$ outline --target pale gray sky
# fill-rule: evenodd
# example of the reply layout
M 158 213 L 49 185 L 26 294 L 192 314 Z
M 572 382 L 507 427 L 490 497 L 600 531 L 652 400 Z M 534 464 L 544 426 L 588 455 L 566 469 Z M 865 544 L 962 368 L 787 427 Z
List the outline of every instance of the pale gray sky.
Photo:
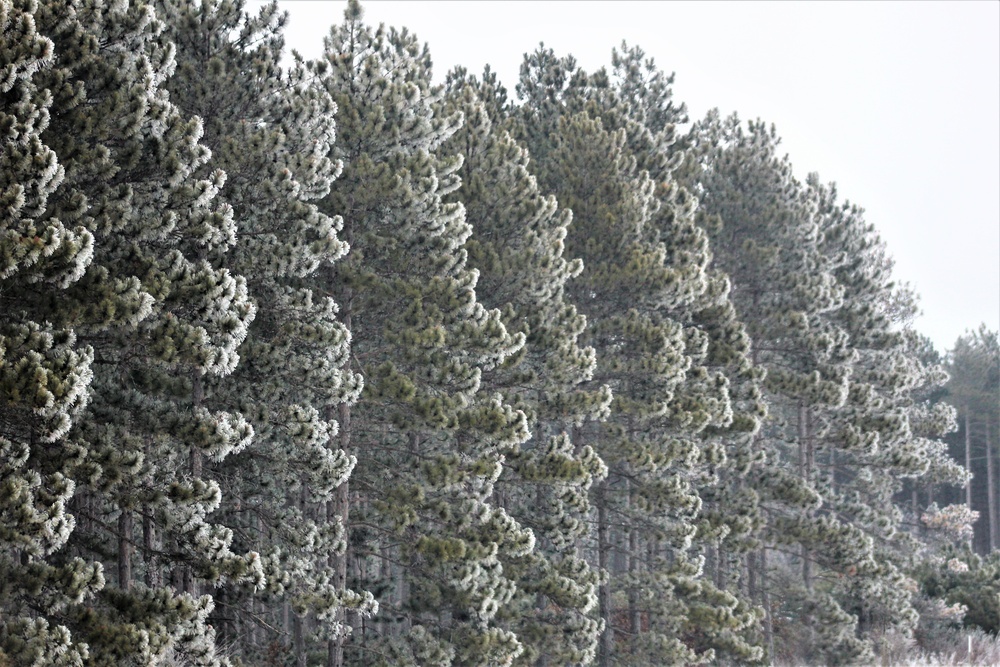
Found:
M 663 70 L 676 72 L 675 98 L 686 103 L 694 119 L 713 107 L 775 124 L 800 177 L 815 170 L 824 181 L 837 181 L 841 196 L 862 205 L 895 256 L 897 279 L 912 283 L 921 295 L 923 314 L 916 325 L 944 351 L 963 331 L 985 322 L 991 329 L 1000 329 L 1000 3 L 991 1 L 939 2 L 763 2 L 451 1 L 364 1 L 367 22 L 407 27 L 430 45 L 437 80 L 458 63 L 478 74 L 488 62 L 513 95 L 522 54 L 543 42 L 560 54 L 572 53 L 587 71 L 610 64 L 610 51 L 624 39 L 643 48 Z M 341 22 L 346 1 L 280 0 L 291 16 L 286 43 L 309 59 L 319 56 L 330 24 Z

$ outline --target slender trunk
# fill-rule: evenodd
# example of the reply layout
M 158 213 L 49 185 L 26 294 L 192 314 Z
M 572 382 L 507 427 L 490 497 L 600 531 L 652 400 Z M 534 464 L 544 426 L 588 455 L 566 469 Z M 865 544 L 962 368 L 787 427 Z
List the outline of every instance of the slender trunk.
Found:
M 798 416 L 797 425 L 799 445 L 800 467 L 800 475 L 808 485 L 811 480 L 811 464 L 812 454 L 809 439 L 808 410 L 804 404 L 800 403 L 798 409 Z M 804 586 L 811 591 L 812 585 L 810 551 L 804 543 L 801 547 L 802 575 Z
M 202 453 L 197 447 L 192 447 L 190 454 L 190 472 L 192 479 L 196 480 L 201 477 L 203 468 Z M 195 411 L 201 406 L 203 398 L 203 386 L 201 377 L 196 371 L 193 376 L 192 393 L 192 404 Z M 189 566 L 184 566 L 182 576 L 182 588 L 184 592 L 193 595 L 197 595 L 196 586 L 194 579 L 192 568 Z
M 912 485 L 911 492 L 911 512 L 914 518 L 915 531 L 918 535 L 921 531 L 919 517 L 920 517 L 919 510 L 918 491 L 917 482 L 915 479 L 910 481 Z
M 304 633 L 305 627 L 305 614 L 301 615 L 292 609 L 292 633 L 296 667 L 307 667 L 307 657 L 305 647 Z M 308 519 L 307 508 L 307 490 L 304 484 L 298 497 L 298 505 L 303 519 Z
M 765 611 L 764 625 L 765 639 L 768 649 L 768 658 L 773 661 L 775 656 L 774 647 L 774 637 L 772 612 L 770 604 L 767 576 L 767 546 L 761 548 L 759 556 L 761 601 Z
M 342 590 L 347 588 L 347 567 L 350 551 L 349 511 L 350 507 L 350 485 L 348 478 L 337 488 L 333 500 L 327 503 L 327 522 L 339 521 L 344 532 L 345 548 L 343 553 L 330 555 L 330 565 L 333 570 L 335 588 Z M 351 425 L 351 407 L 346 403 L 341 403 L 338 408 L 339 428 L 339 447 L 346 453 L 350 453 Z M 327 667 L 344 667 L 344 646 L 347 636 L 345 631 L 327 642 Z M 352 289 L 347 289 L 342 320 L 348 330 L 352 329 Z M 337 611 L 337 620 L 346 625 L 347 621 L 347 613 L 345 609 Z M 343 371 L 349 371 L 350 361 L 344 363 Z
M 132 544 L 133 514 L 127 509 L 122 507 L 118 522 L 118 558 L 117 569 L 119 589 L 129 590 L 132 582 Z
M 748 599 L 752 602 L 757 602 L 759 595 L 757 577 L 757 573 L 756 552 L 750 551 L 745 556 L 745 567 L 747 575 L 746 586 L 746 592 Z
M 614 639 L 612 620 L 611 597 L 611 587 L 610 580 L 600 586 L 599 591 L 599 614 L 605 626 L 599 641 L 598 652 L 598 667 L 611 667 L 611 656 Z M 600 482 L 597 496 L 598 514 L 598 555 L 599 567 L 610 578 L 609 566 L 610 562 L 609 520 L 607 504 L 607 480 Z
M 628 569 L 630 581 L 628 596 L 628 607 L 630 631 L 634 641 L 641 631 L 641 616 L 638 585 L 637 581 L 641 560 L 639 550 L 639 529 L 634 525 L 629 525 L 628 530 L 628 540 L 629 544 L 628 555 Z M 626 481 L 628 492 L 629 509 L 631 510 L 635 503 L 635 493 L 630 483 Z
M 299 613 L 292 612 L 293 640 L 295 655 L 295 663 L 296 667 L 307 667 L 307 656 L 305 648 L 304 633 L 304 618 Z
M 971 476 L 972 471 L 970 416 L 968 406 L 966 406 L 965 415 L 965 447 L 966 469 Z M 969 510 L 972 510 L 971 477 L 970 477 L 965 486 L 966 503 Z
M 156 588 L 160 586 L 162 582 L 162 578 L 155 554 L 158 549 L 157 539 L 154 526 L 151 515 L 152 509 L 147 507 L 143 515 L 143 545 L 145 553 L 145 583 L 148 588 Z
M 989 533 L 989 549 L 991 552 L 997 548 L 998 540 L 998 533 L 995 480 L 993 466 L 993 458 L 989 418 L 987 418 L 985 425 L 985 438 L 986 454 L 987 476 L 987 495 L 988 511 Z

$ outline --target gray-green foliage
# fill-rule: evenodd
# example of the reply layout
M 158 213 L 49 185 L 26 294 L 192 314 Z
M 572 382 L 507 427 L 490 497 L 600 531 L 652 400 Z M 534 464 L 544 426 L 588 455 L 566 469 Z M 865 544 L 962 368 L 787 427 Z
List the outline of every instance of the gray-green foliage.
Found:
M 64 547 L 77 521 L 67 509 L 76 487 L 73 471 L 74 447 L 66 435 L 89 399 L 93 354 L 92 348 L 78 343 L 73 329 L 50 323 L 58 318 L 50 309 L 67 288 L 84 273 L 93 253 L 93 236 L 83 226 L 68 224 L 46 213 L 50 199 L 63 181 L 64 171 L 54 151 L 41 138 L 48 125 L 52 94 L 35 84 L 36 74 L 54 64 L 53 43 L 35 28 L 36 3 L 4 0 L 0 7 L 0 221 L 0 452 L 0 599 L 0 657 L 22 665 L 81 664 L 87 653 L 86 646 L 72 637 L 61 616 L 69 605 L 81 602 L 104 585 L 101 565 L 75 557 L 49 562 Z
M 200 117 L 204 125 L 203 143 L 213 151 L 210 167 L 227 172 L 219 197 L 231 206 L 238 229 L 236 243 L 225 258 L 245 279 L 259 312 L 240 351 L 243 360 L 233 375 L 206 386 L 205 403 L 243 413 L 254 429 L 253 443 L 221 462 L 216 473 L 227 482 L 221 510 L 243 548 L 261 553 L 264 581 L 215 589 L 227 602 L 215 620 L 231 642 L 241 635 L 255 640 L 240 643 L 239 653 L 250 653 L 283 638 L 252 629 L 280 625 L 284 604 L 291 604 L 296 615 L 315 614 L 319 639 L 339 633 L 338 610 L 346 605 L 367 610 L 372 602 L 335 582 L 327 565 L 329 557 L 346 546 L 338 522 L 327 521 L 326 506 L 355 463 L 338 445 L 337 406 L 356 399 L 363 384 L 359 375 L 345 368 L 350 351 L 350 334 L 337 318 L 338 306 L 318 282 L 320 269 L 343 257 L 348 245 L 338 238 L 342 219 L 321 213 L 314 202 L 327 195 L 341 165 L 329 157 L 335 138 L 336 104 L 299 61 L 283 73 L 278 65 L 282 52 L 285 15 L 272 3 L 250 17 L 242 2 L 195 2 L 164 0 L 159 5 L 177 49 L 177 71 L 167 84 L 173 101 L 187 113 Z M 301 620 L 287 632 L 302 634 Z
M 619 72 L 617 82 L 603 70 L 588 76 L 571 60 L 542 49 L 526 57 L 518 92 L 527 101 L 518 116 L 518 130 L 537 159 L 540 182 L 575 214 L 566 242 L 569 254 L 583 258 L 584 270 L 568 291 L 590 323 L 585 341 L 597 348 L 596 380 L 609 383 L 615 396 L 608 422 L 580 430 L 609 466 L 609 479 L 594 488 L 597 530 L 591 536 L 598 563 L 611 577 L 601 590 L 600 616 L 606 624 L 597 664 L 674 664 L 712 656 L 715 648 L 735 649 L 751 660 L 760 651 L 735 637 L 755 622 L 746 603 L 717 589 L 701 575 L 699 532 L 703 488 L 714 485 L 714 470 L 727 461 L 723 443 L 709 432 L 730 429 L 734 422 L 727 372 L 741 371 L 752 384 L 754 375 L 747 359 L 747 340 L 726 301 L 727 281 L 710 269 L 704 235 L 693 224 L 694 199 L 672 179 L 674 126 L 652 120 L 671 113 L 665 82 L 647 109 L 628 92 L 640 83 Z M 759 405 L 742 414 L 737 430 L 754 433 Z M 698 626 L 709 641 L 682 642 L 680 636 Z
M 207 519 L 221 499 L 219 483 L 198 473 L 201 458 L 219 460 L 245 444 L 251 430 L 239 414 L 213 412 L 198 404 L 202 380 L 229 374 L 238 362 L 237 350 L 255 313 L 243 279 L 220 266 L 216 257 L 232 244 L 235 231 L 230 209 L 214 200 L 223 177 L 219 172 L 200 178 L 193 174 L 210 156 L 200 141 L 201 123 L 180 113 L 161 86 L 173 67 L 173 52 L 150 5 L 90 1 L 42 3 L 34 15 L 39 32 L 54 42 L 54 63 L 34 76 L 35 86 L 51 95 L 50 121 L 41 138 L 54 152 L 66 175 L 59 189 L 49 197 L 45 217 L 85 228 L 93 237 L 93 257 L 83 276 L 61 293 L 40 298 L 56 327 L 74 327 L 77 337 L 95 350 L 90 404 L 65 441 L 66 453 L 49 450 L 78 488 L 71 507 L 78 521 L 65 550 L 48 560 L 55 565 L 78 555 L 109 563 L 114 582 L 91 599 L 64 612 L 65 624 L 90 647 L 90 664 L 120 664 L 125 658 L 145 663 L 172 653 L 195 664 L 219 664 L 212 631 L 205 620 L 213 605 L 210 597 L 197 595 L 192 578 L 259 578 L 261 565 L 256 555 L 231 551 L 231 532 Z M 182 577 L 175 587 L 158 585 L 158 574 L 167 565 Z M 162 549 L 135 548 L 149 531 L 160 534 Z
M 483 375 L 523 347 L 524 335 L 507 333 L 498 310 L 488 310 L 475 298 L 478 273 L 468 267 L 465 244 L 471 232 L 461 205 L 442 200 L 460 186 L 461 157 L 444 153 L 440 145 L 462 125 L 462 115 L 444 111 L 431 87 L 428 54 L 410 33 L 365 25 L 359 4 L 351 2 L 342 25 L 334 26 L 327 38 L 325 56 L 315 69 L 339 106 L 338 139 L 332 154 L 346 165 L 321 208 L 344 216 L 344 234 L 353 251 L 330 272 L 330 288 L 350 318 L 356 366 L 367 378 L 363 397 L 351 412 L 351 450 L 358 462 L 351 479 L 350 530 L 351 580 L 373 591 L 379 599 L 380 613 L 364 630 L 356 629 L 347 650 L 350 664 L 471 665 L 504 664 L 523 650 L 515 636 L 497 625 L 496 614 L 515 591 L 500 562 L 532 551 L 535 536 L 494 503 L 493 486 L 503 467 L 503 455 L 527 438 L 526 418 L 499 395 L 482 389 Z

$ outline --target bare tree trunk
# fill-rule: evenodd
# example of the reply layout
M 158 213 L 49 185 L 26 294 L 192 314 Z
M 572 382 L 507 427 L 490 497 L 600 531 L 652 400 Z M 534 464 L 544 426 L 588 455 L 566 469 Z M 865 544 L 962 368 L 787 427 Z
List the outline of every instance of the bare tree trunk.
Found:
M 598 653 L 598 667 L 611 667 L 611 656 L 614 639 L 614 632 L 612 622 L 611 595 L 611 585 L 609 581 L 599 587 L 599 614 L 605 625 L 604 630 L 599 640 Z M 609 521 L 607 503 L 607 492 L 608 484 L 607 480 L 603 480 L 599 486 L 597 497 L 598 513 L 598 554 L 599 568 L 607 574 L 610 562 Z
M 759 559 L 760 569 L 760 579 L 761 601 L 765 611 L 764 626 L 765 638 L 768 648 L 768 657 L 773 662 L 775 658 L 774 647 L 774 643 L 773 622 L 767 577 L 767 546 L 761 548 Z
M 151 508 L 146 507 L 143 516 L 143 545 L 145 553 L 145 582 L 148 588 L 155 588 L 161 586 L 162 582 L 161 572 L 156 558 L 155 553 L 158 549 L 157 539 L 154 526 L 151 515 Z
M 634 640 L 641 632 L 641 613 L 639 601 L 639 592 L 638 585 L 635 580 L 638 576 L 641 562 L 639 547 L 639 530 L 637 526 L 631 524 L 628 529 L 628 540 L 629 544 L 628 555 L 628 570 L 631 580 L 628 594 L 629 618 L 630 632 Z M 630 511 L 635 504 L 635 493 L 630 482 L 626 481 Z
M 808 484 L 811 478 L 812 460 L 811 442 L 809 440 L 808 410 L 804 404 L 800 403 L 798 409 L 798 416 L 797 425 L 799 445 L 800 465 L 800 473 L 803 480 Z M 812 584 L 810 552 L 806 545 L 801 545 L 802 572 L 803 582 L 806 589 L 811 590 Z
M 294 612 L 292 614 L 293 636 L 293 640 L 295 655 L 295 663 L 296 667 L 307 667 L 307 657 L 305 649 L 304 632 L 304 617 Z
M 971 433 L 969 407 L 966 405 L 965 416 L 965 445 L 966 469 L 970 476 L 972 472 L 971 439 Z M 966 499 L 966 503 L 969 510 L 973 510 L 972 509 L 971 478 L 966 483 L 965 489 Z
M 996 489 L 993 465 L 993 458 L 989 418 L 987 417 L 985 425 L 985 434 L 987 477 L 987 497 L 989 529 L 989 551 L 997 550 L 998 538 L 998 532 L 996 498 Z
M 335 587 L 342 589 L 347 588 L 347 566 L 350 555 L 350 532 L 349 528 L 350 486 L 348 478 L 337 489 L 333 500 L 327 503 L 327 520 L 331 522 L 338 520 L 343 528 L 346 545 L 343 553 L 330 555 L 330 564 L 333 570 Z M 351 436 L 351 407 L 346 403 L 341 403 L 338 408 L 339 426 L 339 446 L 345 453 L 349 453 Z M 344 667 L 344 644 L 347 637 L 346 633 L 342 633 L 336 638 L 328 641 L 327 652 L 327 667 Z M 348 331 L 352 326 L 352 290 L 349 289 L 345 300 L 343 322 Z M 342 623 L 347 624 L 347 610 L 341 609 L 338 613 L 338 620 Z M 349 361 L 345 362 L 344 371 L 349 370 Z
M 119 589 L 129 590 L 132 582 L 132 543 L 133 515 L 127 508 L 121 508 L 118 523 L 118 558 L 117 569 Z
M 196 447 L 192 447 L 190 454 L 190 473 L 193 479 L 198 480 L 202 475 L 203 465 L 202 452 Z M 193 375 L 192 382 L 192 404 L 195 411 L 201 406 L 203 398 L 203 389 L 202 378 L 196 371 Z M 184 566 L 182 576 L 182 588 L 184 592 L 193 595 L 197 594 L 192 568 L 189 566 Z
M 307 658 L 305 648 L 304 632 L 305 616 L 291 610 L 293 645 L 295 657 L 295 663 L 296 667 L 307 667 Z M 308 518 L 307 507 L 308 492 L 304 483 L 299 493 L 298 504 L 303 520 Z

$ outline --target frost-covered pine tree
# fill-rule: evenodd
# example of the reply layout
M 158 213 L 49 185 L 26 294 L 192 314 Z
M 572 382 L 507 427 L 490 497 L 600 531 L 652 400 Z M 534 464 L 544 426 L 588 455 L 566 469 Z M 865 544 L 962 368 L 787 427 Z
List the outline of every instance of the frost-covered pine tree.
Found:
M 859 634 L 864 638 L 891 630 L 905 634 L 913 631 L 918 617 L 910 602 L 910 587 L 904 574 L 926 550 L 909 531 L 901 530 L 904 510 L 894 502 L 907 479 L 915 480 L 933 469 L 945 470 L 949 463 L 938 440 L 949 430 L 953 421 L 946 405 L 930 406 L 922 399 L 945 381 L 942 367 L 922 362 L 917 337 L 899 320 L 900 310 L 916 310 L 906 293 L 895 287 L 891 275 L 892 263 L 885 246 L 856 205 L 838 200 L 836 187 L 820 185 L 817 176 L 810 176 L 806 185 L 816 193 L 822 252 L 826 255 L 838 284 L 843 288 L 843 304 L 829 316 L 848 336 L 854 355 L 846 404 L 823 415 L 815 434 L 818 456 L 825 465 L 825 480 L 820 481 L 825 510 L 864 532 L 871 539 L 878 567 L 839 579 L 832 589 L 842 607 L 859 617 Z
M 27 665 L 80 665 L 87 656 L 87 646 L 71 634 L 62 617 L 67 607 L 89 598 L 104 585 L 101 564 L 64 556 L 63 549 L 77 521 L 67 508 L 76 488 L 75 470 L 76 446 L 66 435 L 88 401 L 94 351 L 78 342 L 72 326 L 86 320 L 67 321 L 66 314 L 54 312 L 65 289 L 84 273 L 93 253 L 93 237 L 85 228 L 46 214 L 48 201 L 63 180 L 64 172 L 54 151 L 40 138 L 48 125 L 52 93 L 36 85 L 37 73 L 53 65 L 53 42 L 36 31 L 36 2 L 4 0 L 0 4 L 0 186 L 0 405 L 0 582 L 0 663 Z
M 615 91 L 605 70 L 587 76 L 572 61 L 543 48 L 526 57 L 518 92 L 525 101 L 519 112 L 517 128 L 537 160 L 540 183 L 574 212 L 567 239 L 567 253 L 583 258 L 584 270 L 568 291 L 588 320 L 586 341 L 597 349 L 596 381 L 609 383 L 615 397 L 608 422 L 580 429 L 581 441 L 592 445 L 609 466 L 609 476 L 592 493 L 596 511 L 592 550 L 598 565 L 609 577 L 599 592 L 599 616 L 605 625 L 596 664 L 681 664 L 712 655 L 711 647 L 685 643 L 682 638 L 690 624 L 714 618 L 707 608 L 722 605 L 730 615 L 740 604 L 702 583 L 702 560 L 692 548 L 702 504 L 698 488 L 725 457 L 720 445 L 701 436 L 708 427 L 724 428 L 733 423 L 727 378 L 704 367 L 708 337 L 684 321 L 725 294 L 725 282 L 707 276 L 705 247 L 692 223 L 694 200 L 669 176 L 672 126 L 655 133 L 630 116 L 627 102 Z M 661 182 L 650 178 L 654 165 Z M 746 621 L 754 617 L 744 605 Z
M 430 58 L 411 33 L 363 24 L 360 3 L 351 1 L 342 24 L 332 28 L 316 71 L 338 104 L 338 139 L 331 155 L 346 165 L 320 209 L 341 215 L 352 253 L 329 272 L 329 287 L 351 325 L 353 367 L 365 375 L 364 396 L 350 412 L 350 453 L 358 458 L 342 513 L 350 529 L 348 581 L 376 593 L 380 610 L 374 621 L 354 629 L 343 660 L 357 665 L 505 665 L 523 650 L 515 634 L 500 627 L 495 616 L 515 592 L 514 580 L 503 571 L 502 562 L 531 552 L 535 537 L 495 504 L 494 483 L 502 472 L 504 456 L 528 437 L 525 415 L 496 394 L 482 390 L 482 376 L 522 348 L 524 335 L 507 333 L 498 310 L 487 310 L 475 297 L 479 273 L 468 267 L 465 246 L 471 232 L 461 205 L 442 200 L 460 186 L 461 157 L 444 153 L 440 145 L 461 126 L 462 115 L 443 111 L 439 94 L 430 88 Z
M 213 616 L 213 622 L 240 654 L 253 655 L 275 642 L 289 647 L 303 665 L 310 640 L 334 641 L 341 630 L 342 606 L 367 608 L 371 601 L 346 589 L 330 563 L 346 546 L 338 520 L 327 521 L 327 509 L 355 463 L 338 444 L 338 406 L 355 401 L 362 387 L 361 377 L 347 368 L 351 335 L 337 317 L 338 306 L 318 283 L 319 270 L 344 256 L 348 246 L 336 236 L 343 221 L 320 212 L 314 202 L 327 195 L 341 165 L 329 158 L 335 138 L 336 104 L 297 59 L 286 73 L 280 69 L 285 15 L 272 3 L 251 17 L 242 2 L 161 1 L 161 13 L 177 50 L 177 71 L 167 84 L 172 100 L 186 113 L 200 117 L 204 125 L 203 143 L 213 151 L 208 169 L 223 169 L 228 175 L 219 197 L 231 205 L 238 229 L 236 243 L 227 256 L 228 264 L 245 277 L 258 312 L 240 352 L 242 360 L 234 374 L 206 386 L 205 403 L 244 414 L 255 431 L 252 444 L 221 462 L 216 474 L 229 481 L 222 509 L 242 548 L 261 553 L 266 583 L 260 592 L 253 585 L 216 587 L 215 595 L 227 604 Z M 283 628 L 285 635 L 273 636 L 274 627 Z
M 948 356 L 948 371 L 951 376 L 947 386 L 948 392 L 946 400 L 957 409 L 960 431 L 952 440 L 958 440 L 966 469 L 974 475 L 965 485 L 965 492 L 960 500 L 980 515 L 974 526 L 973 545 L 977 552 L 985 555 L 1000 546 L 1000 500 L 997 444 L 1000 439 L 1000 406 L 998 402 L 1000 379 L 1000 346 L 997 333 L 982 325 L 976 330 L 968 331 L 957 339 Z
M 578 545 L 588 529 L 589 487 L 606 472 L 592 447 L 573 443 L 573 428 L 606 416 L 611 398 L 608 388 L 590 383 L 596 363 L 594 349 L 579 344 L 587 321 L 565 297 L 566 284 L 582 271 L 582 262 L 564 256 L 564 242 L 571 215 L 550 196 L 544 197 L 530 172 L 529 154 L 505 129 L 505 92 L 488 70 L 481 81 L 460 70 L 449 74 L 448 105 L 465 116 L 465 124 L 443 146 L 463 156 L 462 187 L 451 197 L 463 203 L 474 233 L 466 243 L 470 265 L 480 273 L 477 289 L 485 306 L 499 308 L 507 330 L 525 334 L 526 344 L 520 353 L 483 377 L 484 386 L 501 390 L 505 399 L 525 412 L 533 438 L 506 456 L 505 468 L 495 487 L 500 503 L 515 519 L 533 531 L 537 542 L 534 551 L 503 562 L 504 570 L 517 580 L 516 595 L 498 616 L 515 633 L 525 648 L 516 665 L 584 665 L 593 659 L 601 626 L 588 614 L 597 604 L 598 573 L 582 558 Z
M 872 540 L 862 528 L 824 506 L 825 462 L 820 460 L 824 439 L 849 396 L 851 372 L 859 354 L 850 345 L 850 334 L 835 317 L 845 300 L 845 289 L 835 274 L 837 259 L 824 250 L 820 195 L 795 179 L 788 159 L 777 156 L 777 133 L 758 121 L 743 126 L 734 115 L 723 120 L 713 111 L 693 129 L 690 185 L 697 193 L 702 205 L 702 224 L 709 231 L 718 266 L 732 278 L 732 299 L 752 338 L 755 361 L 767 371 L 765 389 L 771 415 L 756 445 L 771 464 L 758 468 L 752 480 L 768 517 L 764 548 L 755 560 L 760 583 L 768 579 L 768 556 L 775 553 L 772 547 L 797 550 L 798 556 L 784 563 L 798 568 L 801 584 L 782 593 L 788 603 L 800 604 L 802 622 L 815 633 L 810 643 L 816 660 L 865 660 L 871 647 L 856 635 L 858 617 L 844 610 L 832 593 L 814 587 L 817 568 L 845 577 L 877 570 Z
M 220 505 L 221 485 L 204 474 L 203 459 L 220 461 L 247 442 L 252 431 L 240 415 L 211 411 L 202 403 L 205 378 L 228 375 L 238 362 L 236 351 L 254 314 L 243 280 L 220 265 L 222 254 L 232 244 L 235 232 L 230 208 L 214 200 L 225 176 L 220 171 L 199 179 L 193 174 L 210 156 L 200 142 L 201 122 L 182 115 L 170 101 L 162 84 L 174 68 L 173 51 L 151 6 L 144 3 L 83 1 L 41 3 L 35 14 L 36 27 L 54 46 L 53 64 L 35 75 L 36 86 L 51 96 L 50 121 L 41 136 L 65 171 L 62 185 L 49 198 L 44 217 L 87 229 L 93 238 L 93 257 L 83 276 L 47 302 L 53 326 L 74 326 L 78 339 L 94 349 L 90 404 L 68 435 L 75 456 L 66 474 L 78 484 L 71 506 L 78 522 L 62 554 L 102 560 L 111 583 L 92 599 L 63 611 L 64 622 L 76 638 L 89 644 L 89 664 L 150 663 L 169 655 L 193 664 L 220 664 L 207 619 L 213 605 L 211 596 L 201 594 L 199 582 L 261 577 L 261 563 L 255 553 L 233 553 L 231 531 L 212 522 L 208 515 Z M 144 539 L 158 534 L 159 543 L 151 547 Z
M 762 371 L 751 362 L 749 337 L 729 297 L 730 279 L 713 264 L 708 235 L 679 204 L 688 196 L 678 185 L 677 169 L 682 163 L 684 138 L 677 135 L 677 125 L 687 121 L 685 106 L 672 99 L 673 76 L 664 74 L 640 48 L 623 44 L 621 51 L 613 50 L 610 78 L 595 79 L 595 97 L 601 100 L 603 123 L 627 130 L 631 151 L 657 185 L 655 194 L 661 202 L 651 226 L 668 251 L 667 263 L 687 283 L 688 297 L 661 311 L 685 326 L 685 352 L 691 363 L 671 405 L 669 418 L 658 423 L 655 428 L 692 440 L 712 463 L 692 479 L 702 503 L 693 547 L 705 560 L 705 576 L 678 596 L 687 604 L 685 633 L 695 650 L 713 650 L 716 658 L 754 662 L 762 657 L 758 619 L 751 605 L 742 559 L 756 544 L 761 520 L 756 494 L 745 481 L 756 461 L 751 447 L 767 409 L 761 394 Z

